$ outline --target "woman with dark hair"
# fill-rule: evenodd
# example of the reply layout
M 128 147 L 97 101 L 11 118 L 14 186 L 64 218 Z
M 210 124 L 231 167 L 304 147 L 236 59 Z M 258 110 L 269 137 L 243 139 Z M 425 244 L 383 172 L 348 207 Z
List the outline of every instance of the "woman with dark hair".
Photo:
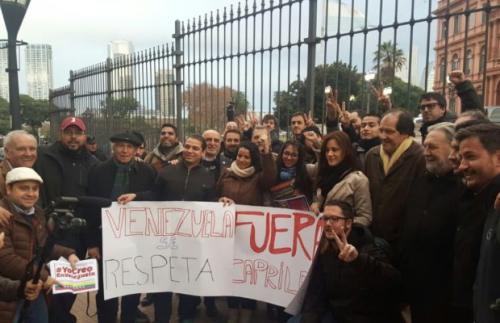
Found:
M 308 204 L 312 203 L 312 181 L 306 169 L 305 158 L 305 150 L 303 145 L 298 141 L 294 140 L 290 140 L 285 142 L 279 153 L 278 157 L 276 161 L 277 167 L 277 178 L 276 185 L 271 190 L 274 200 L 296 197 L 302 195 L 306 197 Z
M 265 137 L 264 149 L 259 154 L 259 149 L 255 144 L 248 142 L 241 143 L 237 149 L 236 161 L 232 162 L 231 166 L 223 171 L 216 186 L 221 202 L 225 203 L 234 203 L 246 205 L 262 206 L 264 199 L 264 193 L 270 189 L 274 183 L 276 178 L 276 165 L 273 160 L 270 148 L 270 142 L 269 137 Z M 228 323 L 247 323 L 251 322 L 251 316 L 256 307 L 256 301 L 237 297 L 228 297 L 229 315 Z
M 356 158 L 348 135 L 341 131 L 334 131 L 327 135 L 324 139 L 322 144 L 318 166 L 314 196 L 311 208 L 318 215 L 327 201 L 335 199 L 349 203 L 353 208 L 355 212 L 354 222 L 362 225 L 369 226 L 372 219 L 372 210 L 368 179 L 360 170 L 359 162 Z

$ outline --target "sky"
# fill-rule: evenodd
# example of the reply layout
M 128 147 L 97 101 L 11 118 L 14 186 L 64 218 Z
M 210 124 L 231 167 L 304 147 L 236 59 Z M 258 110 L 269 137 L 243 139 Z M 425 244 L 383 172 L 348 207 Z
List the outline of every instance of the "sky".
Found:
M 157 45 L 171 42 L 175 20 L 185 20 L 238 3 L 233 0 L 187 0 L 181 1 L 162 0 L 32 0 L 17 38 L 32 44 L 46 43 L 52 45 L 53 55 L 54 88 L 68 84 L 69 70 L 75 70 L 101 62 L 107 57 L 107 44 L 113 40 L 127 40 L 132 42 L 136 50 L 146 49 Z M 378 11 L 380 1 L 384 2 L 383 24 L 391 22 L 394 17 L 395 0 L 369 0 L 369 25 L 375 25 L 379 22 Z M 400 21 L 408 19 L 412 0 L 399 0 L 398 14 Z M 417 18 L 427 16 L 427 1 L 433 1 L 435 7 L 436 0 L 415 0 L 415 14 Z M 421 60 L 423 60 L 425 43 L 425 32 L 418 32 L 414 41 L 416 45 L 422 48 Z M 356 10 L 365 13 L 364 0 L 343 0 L 349 6 L 354 1 Z M 397 37 L 402 47 L 409 48 L 409 37 L 405 36 L 405 28 L 400 28 L 401 36 Z M 20 87 L 22 93 L 25 88 L 24 76 L 22 70 L 24 63 L 21 59 Z M 7 38 L 2 16 L 0 24 L 0 38 Z M 319 17 L 318 24 L 322 23 L 322 1 L 318 0 Z M 386 39 L 392 39 L 392 31 L 383 33 Z M 341 56 L 346 56 L 345 46 L 343 46 Z M 304 31 L 308 26 L 302 26 Z

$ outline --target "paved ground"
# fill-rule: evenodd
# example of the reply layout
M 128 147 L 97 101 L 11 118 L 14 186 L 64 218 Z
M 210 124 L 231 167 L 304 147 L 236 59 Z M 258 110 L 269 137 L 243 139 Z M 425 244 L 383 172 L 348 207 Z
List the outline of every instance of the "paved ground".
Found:
M 87 294 L 82 294 L 78 296 L 72 310 L 72 313 L 77 316 L 78 323 L 93 323 L 97 322 L 95 302 L 95 297 L 93 293 L 90 296 L 89 311 L 90 317 L 86 315 L 87 305 Z M 209 323 L 207 322 L 222 323 L 227 321 L 227 307 L 224 299 L 222 298 L 217 301 L 217 306 L 221 313 L 220 317 L 213 319 L 206 317 L 203 305 L 200 305 L 198 309 L 198 318 L 194 323 Z M 266 314 L 266 309 L 265 304 L 259 303 L 258 309 L 254 315 L 252 322 L 267 323 L 271 323 L 272 321 L 267 319 Z M 141 308 L 142 311 L 147 314 L 151 321 L 153 323 L 154 307 L 150 306 L 146 308 Z M 176 313 L 174 313 L 170 323 L 177 323 L 178 319 Z M 177 298 L 174 296 L 174 309 L 177 309 Z

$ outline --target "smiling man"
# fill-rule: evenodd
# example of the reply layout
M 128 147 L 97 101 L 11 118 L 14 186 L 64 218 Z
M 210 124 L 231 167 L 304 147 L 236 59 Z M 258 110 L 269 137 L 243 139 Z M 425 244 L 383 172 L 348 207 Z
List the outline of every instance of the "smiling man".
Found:
M 482 123 L 461 129 L 456 136 L 461 157 L 459 170 L 463 175 L 467 189 L 459 201 L 459 214 L 455 240 L 453 283 L 451 306 L 452 322 L 498 322 L 500 315 L 498 309 L 495 309 L 495 301 L 500 298 L 500 283 L 498 276 L 500 269 L 500 243 L 497 227 L 499 219 L 499 213 L 493 209 L 496 196 L 500 191 L 500 127 L 492 123 Z
M 136 162 L 135 155 L 143 140 L 134 133 L 129 131 L 113 135 L 110 139 L 112 143 L 112 158 L 91 168 L 88 177 L 88 195 L 116 200 L 120 195 L 129 192 L 138 192 L 150 189 L 154 184 L 156 173 L 151 166 L 143 162 Z M 102 262 L 101 259 L 102 249 L 101 214 L 101 208 L 90 208 L 86 211 L 87 217 L 87 228 L 85 237 L 88 256 L 97 259 L 99 263 L 99 274 L 102 278 Z M 118 311 L 118 299 L 104 300 L 102 279 L 99 279 L 100 288 L 96 295 L 97 314 L 99 322 L 115 322 Z M 140 295 L 135 294 L 125 296 L 121 298 L 120 322 L 135 322 Z
M 430 127 L 428 135 L 424 142 L 424 154 L 426 165 L 426 171 L 424 175 L 417 178 L 410 189 L 401 235 L 400 249 L 398 250 L 399 268 L 403 275 L 406 299 L 410 306 L 412 322 L 417 323 L 434 323 L 449 322 L 448 313 L 448 307 L 451 281 L 453 245 L 457 215 L 457 202 L 460 198 L 464 188 L 460 177 L 453 172 L 453 164 L 448 158 L 452 148 L 451 144 L 454 137 L 454 125 L 450 123 L 440 123 Z
M 87 178 L 90 167 L 99 161 L 85 148 L 86 138 L 86 126 L 81 118 L 69 116 L 65 118 L 60 125 L 59 140 L 52 145 L 39 150 L 39 155 L 34 167 L 45 183 L 40 187 L 40 205 L 44 208 L 61 196 L 86 196 L 88 184 Z M 70 313 L 76 295 L 66 293 L 54 295 L 49 310 L 49 315 L 52 322 L 76 322 L 76 318 Z M 57 238 L 56 242 L 74 249 L 80 258 L 85 258 L 86 249 L 83 237 L 83 232 L 65 232 Z M 82 209 L 76 208 L 75 217 L 85 218 Z
M 388 252 L 390 248 L 383 248 L 384 243 L 376 242 L 370 232 L 365 226 L 354 224 L 353 220 L 355 216 L 353 208 L 346 202 L 335 200 L 329 200 L 325 205 L 321 218 L 324 223 L 324 229 L 319 248 L 312 267 L 311 277 L 304 300 L 301 322 L 306 323 L 335 322 L 378 322 L 393 323 L 402 321 L 398 307 L 399 295 L 395 292 L 400 287 L 401 279 L 400 273 L 389 262 Z
M 144 161 L 152 166 L 157 171 L 159 171 L 166 166 L 170 164 L 170 161 L 177 159 L 181 156 L 183 145 L 178 141 L 177 134 L 177 129 L 175 125 L 168 123 L 161 125 L 159 142 L 157 146 L 145 157 Z
M 171 165 L 167 166 L 160 171 L 153 189 L 145 192 L 124 194 L 119 197 L 118 201 L 122 203 L 127 203 L 137 198 L 138 200 L 161 201 L 187 201 L 210 202 L 216 201 L 215 184 L 214 176 L 201 163 L 203 154 L 206 150 L 207 146 L 205 139 L 199 135 L 192 135 L 185 140 L 181 161 L 175 165 Z M 155 322 L 168 322 L 171 315 L 172 293 L 154 293 L 153 298 L 155 306 Z M 180 294 L 179 308 L 178 310 L 180 322 L 189 322 L 195 318 L 196 314 L 196 308 L 200 301 L 199 297 Z
M 23 130 L 14 130 L 7 134 L 4 139 L 4 145 L 5 159 L 0 164 L 0 198 L 6 195 L 5 186 L 5 180 L 7 172 L 16 167 L 27 167 L 32 168 L 37 158 L 37 142 L 35 137 Z
M 370 190 L 372 201 L 373 216 L 372 229 L 374 234 L 385 239 L 394 247 L 399 239 L 401 223 L 407 202 L 409 191 L 416 178 L 421 177 L 425 169 L 425 162 L 422 147 L 413 140 L 414 128 L 413 119 L 408 113 L 400 111 L 391 111 L 382 118 L 380 126 L 380 133 L 381 145 L 373 147 L 367 154 L 365 165 L 367 176 L 370 182 Z

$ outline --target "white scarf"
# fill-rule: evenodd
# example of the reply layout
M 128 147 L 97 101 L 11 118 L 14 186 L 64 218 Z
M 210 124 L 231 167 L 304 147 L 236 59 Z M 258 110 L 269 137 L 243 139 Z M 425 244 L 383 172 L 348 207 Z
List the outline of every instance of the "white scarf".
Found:
M 230 167 L 229 166 L 229 171 L 230 171 L 237 175 L 238 177 L 245 178 L 252 176 L 255 172 L 255 168 L 252 166 L 245 169 L 241 169 L 237 166 L 236 161 L 233 161 Z

